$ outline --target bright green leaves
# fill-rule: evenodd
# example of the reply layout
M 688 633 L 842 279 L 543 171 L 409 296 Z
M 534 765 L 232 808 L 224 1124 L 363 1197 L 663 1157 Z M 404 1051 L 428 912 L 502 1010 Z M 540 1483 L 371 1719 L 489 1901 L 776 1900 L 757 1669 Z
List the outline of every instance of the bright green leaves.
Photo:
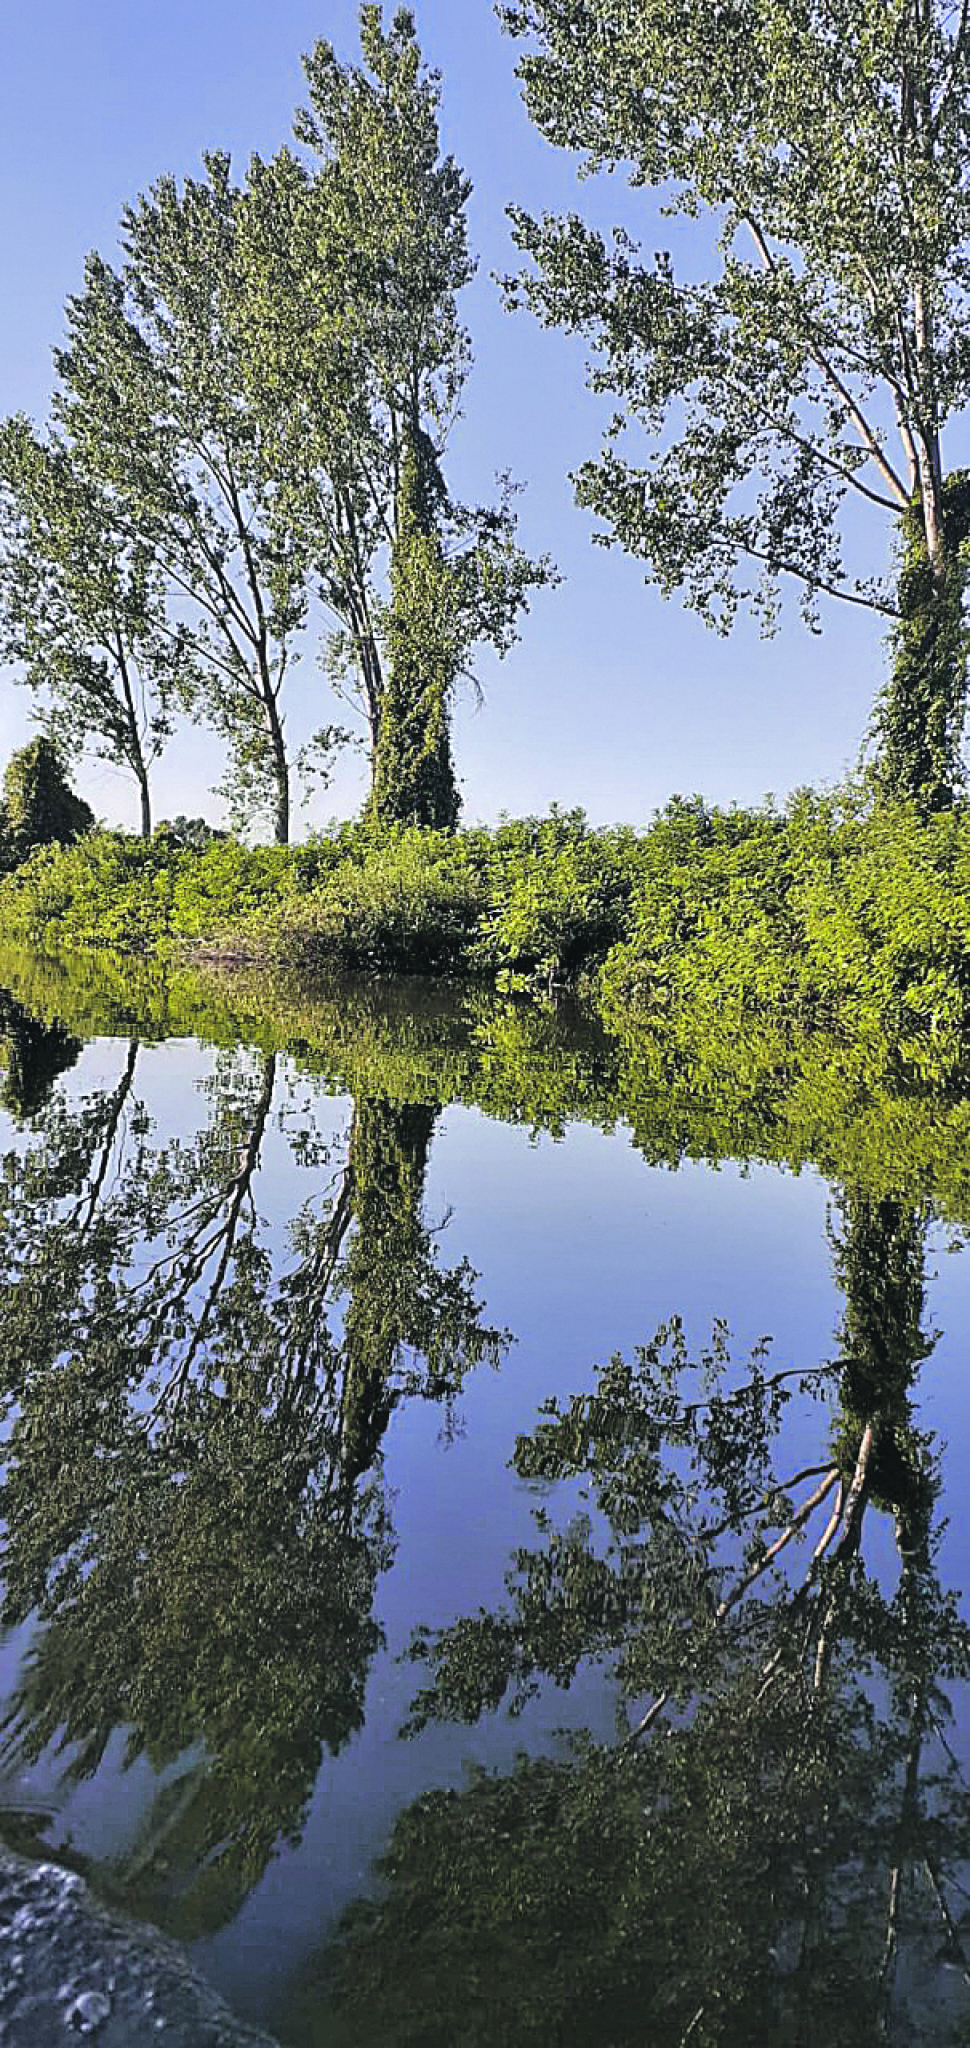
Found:
M 239 248 L 240 197 L 230 182 L 228 159 L 210 155 L 205 181 L 163 179 L 123 217 L 126 262 L 117 277 L 97 258 L 88 265 L 86 292 L 70 303 L 68 345 L 56 356 L 61 383 L 54 410 L 96 473 L 108 479 L 118 518 L 148 551 L 166 599 L 168 618 L 186 650 L 191 705 L 227 739 L 230 757 L 229 798 L 241 816 L 270 812 L 278 840 L 289 832 L 289 771 L 279 700 L 292 643 L 306 616 L 309 553 L 284 501 L 251 395 L 252 375 L 246 348 L 245 271 Z

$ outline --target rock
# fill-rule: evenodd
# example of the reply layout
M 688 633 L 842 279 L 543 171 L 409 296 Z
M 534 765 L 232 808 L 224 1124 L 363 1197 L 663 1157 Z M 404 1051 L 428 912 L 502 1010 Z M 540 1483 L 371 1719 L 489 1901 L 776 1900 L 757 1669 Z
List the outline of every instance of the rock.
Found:
M 198 1977 L 177 1945 L 156 1931 L 102 1908 L 79 1877 L 50 1862 L 33 1864 L 7 1850 L 0 1850 L 0 2048 L 69 2048 L 73 2038 L 88 2039 L 97 2048 L 213 2048 L 277 2048 L 270 2037 L 237 2021 L 220 1997 Z

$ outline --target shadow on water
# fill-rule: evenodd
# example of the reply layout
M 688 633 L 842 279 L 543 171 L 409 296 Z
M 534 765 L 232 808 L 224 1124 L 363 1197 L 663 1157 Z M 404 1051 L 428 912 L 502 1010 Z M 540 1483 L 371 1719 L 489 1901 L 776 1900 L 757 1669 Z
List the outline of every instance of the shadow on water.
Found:
M 69 972 L 55 963 L 21 963 L 0 1017 L 7 1107 L 23 1127 L 0 1175 L 0 1384 L 8 1458 L 2 1489 L 6 1626 L 39 1623 L 7 1708 L 4 1737 L 11 1782 L 57 1748 L 70 1781 L 96 1774 L 114 1737 L 157 1775 L 138 1838 L 89 1868 L 110 1894 L 188 1938 L 214 1932 L 239 1912 L 280 1844 L 299 1840 L 319 1767 L 361 1727 L 367 1678 L 381 1644 L 375 1592 L 396 1551 L 381 1450 L 394 1411 L 415 1400 L 451 1407 L 473 1367 L 498 1361 L 511 1339 L 490 1325 L 468 1261 L 448 1265 L 425 1208 L 428 1159 L 442 1103 L 469 1101 L 493 1116 L 559 1134 L 573 1117 L 629 1127 L 646 1159 L 815 1160 L 832 1181 L 831 1254 L 844 1302 L 837 1357 L 777 1369 L 765 1346 L 738 1363 L 722 1326 L 699 1358 L 676 1315 L 630 1358 L 614 1357 L 585 1393 L 552 1391 L 533 1428 L 510 1446 L 515 1476 L 540 1494 L 533 1539 L 512 1554 L 502 1601 L 412 1638 L 416 1686 L 406 1733 L 512 1710 L 596 1670 L 619 1705 L 615 1741 L 573 1734 L 554 1751 L 423 1793 L 400 1813 L 375 1876 L 272 2024 L 288 2043 L 391 2048 L 644 2048 L 965 2041 L 970 2009 L 970 1804 L 954 1717 L 970 1667 L 970 1635 L 938 1564 L 943 1516 L 938 1448 L 916 1409 L 918 1376 L 933 1371 L 924 1268 L 931 1223 L 970 1221 L 966 1102 L 933 1098 L 909 1072 L 871 1074 L 871 1052 L 757 1044 L 721 1052 L 667 1048 L 551 1009 L 360 988 L 313 996 L 236 984 L 205 997 L 187 983 L 130 992 L 111 1082 L 82 1095 L 55 1086 L 93 1030 L 109 1029 L 125 992 L 100 997 L 88 972 L 72 1009 Z M 214 1044 L 201 1127 L 184 1137 L 155 1129 L 142 1092 L 140 1017 L 147 1040 L 191 1030 Z M 259 1175 L 271 1132 L 317 1177 L 317 1197 L 291 1216 L 285 1258 L 271 1248 L 260 1213 Z M 352 1103 L 342 1133 L 290 1116 L 283 1078 L 292 1064 Z M 792 1470 L 784 1425 L 796 1407 L 812 1446 Z M 42 1847 L 45 1816 L 24 1808 L 17 1823 Z

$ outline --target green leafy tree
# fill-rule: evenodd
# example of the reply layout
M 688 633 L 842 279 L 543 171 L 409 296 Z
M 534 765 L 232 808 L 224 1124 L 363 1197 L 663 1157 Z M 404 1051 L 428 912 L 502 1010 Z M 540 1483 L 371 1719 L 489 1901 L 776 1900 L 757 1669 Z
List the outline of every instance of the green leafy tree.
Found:
M 0 861 L 14 865 L 26 858 L 34 847 L 54 844 L 67 845 L 93 829 L 96 820 L 89 806 L 73 792 L 66 778 L 61 755 L 49 738 L 39 737 L 11 755 L 4 774 L 2 803 L 0 807 Z
M 240 819 L 269 811 L 277 841 L 287 842 L 290 822 L 290 767 L 280 700 L 295 635 L 305 619 L 308 560 L 302 538 L 289 521 L 251 394 L 243 342 L 244 271 L 239 252 L 239 194 L 232 185 L 228 157 L 208 155 L 205 180 L 162 179 L 123 216 L 124 263 L 118 274 L 96 254 L 88 259 L 84 291 L 68 303 L 68 344 L 56 354 L 59 383 L 54 402 L 55 416 L 79 457 L 108 494 L 113 518 L 135 547 L 145 550 L 179 639 L 191 704 L 227 741 L 231 766 L 225 792 Z
M 896 666 L 878 711 L 881 785 L 931 811 L 948 806 L 960 784 L 966 676 L 963 606 L 970 503 L 963 474 L 945 474 L 942 434 L 970 397 L 967 308 L 970 255 L 970 22 L 965 9 L 937 0 L 731 0 L 713 7 L 698 0 L 519 0 L 498 10 L 510 32 L 530 45 L 519 69 L 530 114 L 549 141 L 579 152 L 585 171 L 625 170 L 634 188 L 656 188 L 667 211 L 711 224 L 713 274 L 702 283 L 677 275 L 669 252 L 648 261 L 625 230 L 609 241 L 578 219 L 514 215 L 516 238 L 534 266 L 509 287 L 545 320 L 586 336 L 593 349 L 592 385 L 617 400 L 602 455 L 578 471 L 578 498 L 604 522 L 605 536 L 640 556 L 665 594 L 679 590 L 707 622 L 725 631 L 744 602 L 772 629 L 782 580 L 795 578 L 812 625 L 821 595 L 837 595 L 891 620 Z M 897 584 L 854 578 L 844 542 L 843 512 L 858 499 L 893 518 L 902 560 Z M 639 429 L 650 438 L 646 453 L 632 444 Z
M 171 732 L 172 711 L 184 674 L 183 636 L 166 620 L 161 583 L 150 547 L 121 521 L 111 496 L 62 435 L 39 439 L 27 420 L 17 415 L 0 426 L 0 643 L 4 656 L 22 669 L 21 680 L 45 701 L 44 724 L 61 749 L 73 757 L 91 748 L 97 757 L 132 773 L 138 786 L 143 837 L 151 832 L 150 770 Z
M 342 64 L 329 43 L 320 40 L 305 61 L 310 105 L 297 116 L 296 134 L 311 154 L 307 161 L 289 151 L 251 166 L 243 213 L 256 404 L 262 400 L 285 496 L 309 536 L 323 601 L 336 622 L 325 649 L 330 679 L 362 709 L 368 725 L 376 817 L 435 825 L 453 824 L 459 806 L 448 737 L 452 698 L 479 643 L 508 652 L 531 589 L 552 579 L 549 561 L 530 561 L 517 546 L 512 487 L 506 480 L 494 507 L 464 507 L 450 497 L 440 465 L 471 361 L 470 340 L 459 319 L 456 296 L 473 275 L 465 218 L 470 186 L 453 159 L 440 152 L 438 76 L 424 71 L 412 14 L 402 7 L 385 29 L 381 7 L 367 4 L 360 12 L 362 63 Z

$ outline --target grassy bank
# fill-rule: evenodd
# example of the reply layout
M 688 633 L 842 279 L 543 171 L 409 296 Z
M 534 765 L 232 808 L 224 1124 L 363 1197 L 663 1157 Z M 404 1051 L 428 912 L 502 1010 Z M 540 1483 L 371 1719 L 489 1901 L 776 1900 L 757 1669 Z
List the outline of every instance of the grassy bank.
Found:
M 952 1075 L 963 1065 L 970 1034 L 970 813 L 954 812 L 923 823 L 906 807 L 867 810 L 850 798 L 800 795 L 785 809 L 718 810 L 676 799 L 644 831 L 591 829 L 579 813 L 450 834 L 403 830 L 381 835 L 353 825 L 301 848 L 251 848 L 219 839 L 200 851 L 113 834 L 92 835 L 66 850 L 42 849 L 0 884 L 0 934 L 10 940 L 71 950 L 97 948 L 165 959 L 209 954 L 318 974 L 328 969 L 481 978 L 511 991 L 580 984 L 610 1015 L 663 1014 L 704 1041 L 767 1021 L 892 1041 L 901 1060 L 928 1074 Z

